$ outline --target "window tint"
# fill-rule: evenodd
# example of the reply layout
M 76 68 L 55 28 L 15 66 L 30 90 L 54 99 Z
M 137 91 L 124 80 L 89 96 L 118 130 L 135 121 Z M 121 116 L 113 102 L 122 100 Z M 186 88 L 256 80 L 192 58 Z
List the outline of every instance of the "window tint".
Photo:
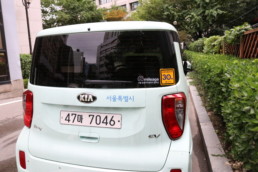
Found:
M 99 88 L 134 88 L 157 87 L 161 87 L 160 80 L 160 69 L 173 68 L 176 76 L 176 82 L 178 79 L 177 66 L 173 43 L 173 36 L 172 32 L 158 31 L 128 31 L 126 32 L 100 32 L 80 33 L 64 35 L 41 37 L 37 38 L 35 48 L 31 78 L 31 83 L 37 85 L 59 87 Z

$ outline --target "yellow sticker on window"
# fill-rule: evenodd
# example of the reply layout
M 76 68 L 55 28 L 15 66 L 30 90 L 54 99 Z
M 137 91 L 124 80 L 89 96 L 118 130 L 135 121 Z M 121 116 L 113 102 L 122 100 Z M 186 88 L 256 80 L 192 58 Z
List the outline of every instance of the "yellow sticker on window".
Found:
M 175 69 L 173 68 L 167 68 L 165 69 L 160 69 L 160 84 L 161 86 L 170 85 L 174 85 L 175 83 Z

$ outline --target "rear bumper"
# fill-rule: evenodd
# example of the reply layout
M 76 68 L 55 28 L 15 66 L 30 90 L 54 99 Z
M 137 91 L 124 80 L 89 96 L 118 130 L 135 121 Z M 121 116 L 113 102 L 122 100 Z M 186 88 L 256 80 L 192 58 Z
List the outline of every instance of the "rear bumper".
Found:
M 29 151 L 27 146 L 28 144 L 29 133 L 29 129 L 25 127 L 22 131 L 18 139 L 16 146 L 16 159 L 18 172 L 44 172 L 48 171 L 55 172 L 106 172 L 129 172 L 127 171 L 116 170 L 108 169 L 103 169 L 74 165 L 47 160 L 38 158 L 31 155 Z M 184 172 L 191 172 L 191 166 L 192 160 L 191 162 L 192 157 L 191 144 L 190 142 L 190 151 L 176 151 L 170 150 L 167 160 L 162 170 L 158 171 L 159 172 L 168 172 L 172 169 L 180 169 Z M 19 159 L 19 150 L 24 151 L 26 156 L 26 169 L 24 169 L 20 166 Z
M 18 163 L 17 165 L 18 169 L 18 172 L 44 172 L 48 171 L 55 172 L 127 172 L 129 171 L 112 170 L 108 169 L 104 169 L 85 167 L 79 166 L 50 161 L 37 158 L 32 156 L 26 152 L 27 164 L 27 169 L 25 170 L 20 167 Z M 189 161 L 187 161 L 187 160 L 189 156 L 189 152 L 188 154 L 181 152 L 179 152 L 175 154 L 176 158 L 173 160 L 176 165 L 174 165 L 174 167 L 169 167 L 165 166 L 160 172 L 168 172 L 172 169 L 177 169 L 181 168 L 182 172 L 188 172 L 188 165 Z M 170 164 L 170 166 L 173 166 L 173 165 Z M 182 170 L 182 166 L 184 166 L 183 168 Z M 184 160 L 183 162 L 181 161 Z

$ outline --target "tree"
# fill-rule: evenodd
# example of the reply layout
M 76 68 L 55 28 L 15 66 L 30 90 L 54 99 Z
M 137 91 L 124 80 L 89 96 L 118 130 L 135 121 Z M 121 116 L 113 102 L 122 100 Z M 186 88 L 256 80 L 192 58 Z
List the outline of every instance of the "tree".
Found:
M 102 20 L 102 15 L 101 10 L 98 10 L 93 0 L 43 0 L 41 1 L 43 20 L 43 26 L 44 28 L 48 28 L 58 26 L 74 24 L 92 22 L 98 22 Z
M 258 1 L 256 0 L 225 0 L 222 9 L 228 12 L 220 19 L 222 23 L 224 23 L 228 28 L 232 28 L 233 26 L 237 26 L 241 25 L 245 22 L 247 22 L 251 23 L 254 19 L 258 17 Z
M 133 15 L 133 18 L 137 20 L 145 20 L 164 21 L 172 24 L 174 21 L 178 21 L 176 26 L 178 30 L 184 30 L 193 36 L 193 38 L 197 39 L 204 36 L 208 36 L 216 34 L 223 34 L 224 30 L 233 25 L 238 25 L 243 23 L 248 20 L 251 16 L 255 16 L 254 12 L 244 16 L 241 18 L 237 18 L 247 12 L 251 9 L 257 6 L 257 0 L 140 0 L 140 5 L 137 10 Z M 236 19 L 236 21 L 233 20 Z
M 103 12 L 103 16 L 104 20 L 109 21 L 120 21 L 124 19 L 125 19 L 125 18 L 127 14 L 126 10 L 123 8 L 115 6 L 112 6 L 111 9 L 104 9 Z
M 199 37 L 209 29 L 209 26 L 213 25 L 215 21 L 219 15 L 223 14 L 223 12 L 218 4 L 216 0 L 194 0 L 196 1 L 190 0 L 169 0 L 171 1 L 163 0 L 150 0 L 146 1 L 142 0 L 144 1 L 140 1 L 141 6 L 137 8 L 137 12 L 133 15 L 136 19 L 145 20 L 164 21 L 172 24 L 175 21 L 177 21 L 177 26 L 178 30 L 184 30 L 191 34 L 191 35 L 195 37 Z

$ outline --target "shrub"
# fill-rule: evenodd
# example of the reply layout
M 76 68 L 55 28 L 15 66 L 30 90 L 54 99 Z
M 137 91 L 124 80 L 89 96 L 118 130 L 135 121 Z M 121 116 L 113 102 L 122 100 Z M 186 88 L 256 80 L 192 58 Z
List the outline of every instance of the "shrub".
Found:
M 189 50 L 197 52 L 203 52 L 204 45 L 204 41 L 208 38 L 202 38 L 198 39 L 198 40 L 193 42 L 189 44 Z
M 212 54 L 218 54 L 220 51 L 221 44 L 223 39 L 223 37 L 219 36 L 212 36 L 208 38 L 204 41 L 204 48 L 203 52 L 205 53 Z
M 23 79 L 24 87 L 26 90 L 28 86 L 28 79 Z
M 104 20 L 109 21 L 121 21 L 126 17 L 127 13 L 125 9 L 120 7 L 114 6 L 112 6 L 111 9 L 107 9 L 109 10 L 105 9 L 103 11 L 103 16 Z
M 32 60 L 31 55 L 27 54 L 21 54 L 20 57 L 21 63 L 22 75 L 24 79 L 28 79 L 30 74 L 31 60 Z
M 224 34 L 225 36 L 225 42 L 229 44 L 239 44 L 240 42 L 240 37 L 242 36 L 244 32 L 250 30 L 251 28 L 251 26 L 247 23 L 242 24 L 244 25 L 237 26 L 229 30 L 226 30 Z
M 196 73 L 196 78 L 195 79 L 199 81 L 204 89 L 206 100 L 208 100 L 209 106 L 218 114 L 222 116 L 226 126 L 226 137 L 227 141 L 230 145 L 230 155 L 236 160 L 243 161 L 246 169 L 254 171 L 258 171 L 258 96 L 258 60 L 248 60 L 236 59 L 235 57 L 222 55 L 210 55 L 185 51 L 185 53 L 190 61 L 191 61 Z

